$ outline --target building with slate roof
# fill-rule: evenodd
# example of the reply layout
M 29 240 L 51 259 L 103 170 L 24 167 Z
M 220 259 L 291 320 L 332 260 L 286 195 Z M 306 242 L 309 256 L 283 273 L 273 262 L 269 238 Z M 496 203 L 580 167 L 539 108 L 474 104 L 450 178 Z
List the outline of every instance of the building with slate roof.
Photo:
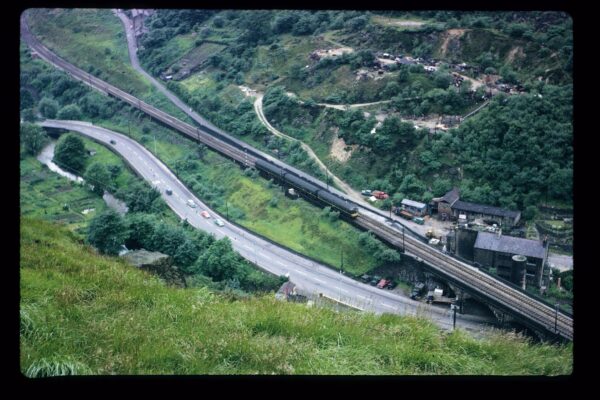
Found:
M 458 188 L 454 188 L 442 197 L 432 199 L 432 206 L 434 210 L 437 205 L 437 212 L 443 218 L 453 216 L 456 220 L 461 214 L 466 215 L 467 219 L 471 220 L 479 218 L 496 221 L 503 226 L 515 226 L 520 221 L 521 211 L 516 211 L 508 210 L 497 207 L 468 202 L 460 200 L 460 193 Z
M 548 244 L 540 241 L 526 239 L 479 231 L 474 246 L 474 262 L 485 268 L 495 268 L 498 275 L 519 285 L 521 282 L 515 281 L 515 277 L 519 275 L 513 268 L 516 268 L 512 258 L 515 255 L 521 255 L 527 257 L 526 266 L 526 279 L 528 284 L 533 284 L 539 287 L 542 285 L 542 279 L 548 253 Z

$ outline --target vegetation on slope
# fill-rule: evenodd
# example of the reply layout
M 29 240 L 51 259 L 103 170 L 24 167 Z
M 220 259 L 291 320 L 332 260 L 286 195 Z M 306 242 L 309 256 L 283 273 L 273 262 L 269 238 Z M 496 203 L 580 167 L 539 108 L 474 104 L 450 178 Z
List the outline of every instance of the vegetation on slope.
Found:
M 308 308 L 301 304 L 277 302 L 271 295 L 240 300 L 229 300 L 205 288 L 177 289 L 164 286 L 156 277 L 140 271 L 118 259 L 98 255 L 92 248 L 76 243 L 75 237 L 65 228 L 39 220 L 21 218 L 20 298 L 20 343 L 21 370 L 25 375 L 35 377 L 63 374 L 403 374 L 454 374 L 559 375 L 572 373 L 572 345 L 534 344 L 510 334 L 491 334 L 488 339 L 476 340 L 459 330 L 445 335 L 427 320 L 389 315 L 378 316 L 351 311 L 338 313 L 328 309 Z

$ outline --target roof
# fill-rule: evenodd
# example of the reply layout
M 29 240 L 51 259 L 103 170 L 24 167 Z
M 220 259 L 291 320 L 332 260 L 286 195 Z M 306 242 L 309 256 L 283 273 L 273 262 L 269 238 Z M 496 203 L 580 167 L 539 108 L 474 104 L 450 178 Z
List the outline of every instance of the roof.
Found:
M 545 249 L 541 242 L 532 240 L 509 236 L 500 235 L 479 231 L 475 243 L 474 248 L 478 249 L 487 250 L 512 254 L 524 255 L 524 256 L 543 259 L 545 254 Z
M 452 205 L 457 201 L 460 196 L 460 191 L 459 193 L 458 188 L 452 188 L 452 190 L 445 194 L 440 201 L 444 201 L 449 204 Z
M 403 205 L 405 205 L 421 209 L 426 207 L 426 204 L 415 201 L 408 199 L 403 199 L 401 203 Z
M 491 206 L 461 201 L 462 200 L 457 200 L 452 207 L 452 208 L 457 210 L 483 214 L 502 217 L 516 218 L 520 215 L 520 211 L 513 211 Z

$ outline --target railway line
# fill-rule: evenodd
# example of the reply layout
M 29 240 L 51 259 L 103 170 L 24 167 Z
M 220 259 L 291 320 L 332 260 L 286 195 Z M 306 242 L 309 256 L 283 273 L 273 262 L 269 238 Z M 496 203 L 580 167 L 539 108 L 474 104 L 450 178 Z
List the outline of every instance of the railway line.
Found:
M 357 224 L 371 231 L 390 243 L 420 258 L 432 268 L 446 275 L 451 271 L 451 277 L 456 283 L 472 292 L 478 292 L 480 296 L 487 297 L 492 296 L 504 308 L 521 315 L 526 318 L 536 322 L 539 327 L 553 332 L 556 318 L 558 332 L 567 339 L 573 340 L 572 318 L 559 313 L 558 318 L 554 309 L 543 304 L 480 272 L 476 269 L 443 254 L 408 235 L 403 238 L 399 237 L 396 231 L 366 216 L 359 215 L 356 220 Z
M 376 214 L 359 204 L 341 197 L 340 201 L 353 203 L 361 209 L 354 221 L 363 228 L 369 230 L 391 244 L 421 259 L 429 266 L 460 286 L 476 294 L 483 299 L 528 322 L 536 328 L 554 333 L 555 322 L 559 336 L 573 340 L 573 321 L 571 317 L 558 313 L 558 318 L 555 310 L 508 286 L 451 257 L 436 250 L 411 235 L 405 235 L 374 218 Z M 253 148 L 236 139 L 231 138 L 209 127 L 196 128 L 162 111 L 74 66 L 56 55 L 42 44 L 32 35 L 27 26 L 24 13 L 21 18 L 21 35 L 31 48 L 42 58 L 79 80 L 94 88 L 119 99 L 141 110 L 157 120 L 195 140 L 202 142 L 211 148 L 247 167 L 254 167 L 258 159 L 273 161 Z M 286 169 L 307 182 L 307 178 L 298 174 L 297 170 L 286 165 Z M 325 188 L 313 182 L 321 190 Z M 338 196 L 330 191 L 330 196 Z

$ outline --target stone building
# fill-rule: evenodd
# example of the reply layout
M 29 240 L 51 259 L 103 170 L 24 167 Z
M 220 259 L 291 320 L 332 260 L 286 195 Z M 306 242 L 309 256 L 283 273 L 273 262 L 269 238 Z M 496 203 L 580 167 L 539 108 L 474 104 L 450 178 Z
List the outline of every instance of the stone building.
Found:
M 542 280 L 545 266 L 548 254 L 548 242 L 544 243 L 540 241 L 526 239 L 485 232 L 478 232 L 477 236 L 473 249 L 474 262 L 480 265 L 484 268 L 495 268 L 499 276 L 512 281 L 516 284 L 521 285 L 518 271 L 514 271 L 515 265 L 512 256 L 519 255 L 526 257 L 525 267 L 527 284 L 532 284 L 538 287 L 542 287 Z

